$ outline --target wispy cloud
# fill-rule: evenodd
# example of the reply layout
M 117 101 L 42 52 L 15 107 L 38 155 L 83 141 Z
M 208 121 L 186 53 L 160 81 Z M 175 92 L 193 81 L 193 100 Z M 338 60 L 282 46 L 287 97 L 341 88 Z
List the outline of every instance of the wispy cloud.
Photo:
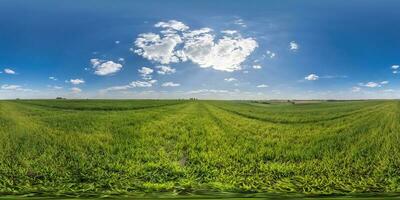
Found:
M 165 87 L 177 87 L 181 85 L 178 83 L 170 82 L 166 82 L 164 83 L 160 86 Z
M 9 68 L 5 68 L 4 71 L 4 73 L 12 75 L 15 75 L 17 73 L 15 71 Z

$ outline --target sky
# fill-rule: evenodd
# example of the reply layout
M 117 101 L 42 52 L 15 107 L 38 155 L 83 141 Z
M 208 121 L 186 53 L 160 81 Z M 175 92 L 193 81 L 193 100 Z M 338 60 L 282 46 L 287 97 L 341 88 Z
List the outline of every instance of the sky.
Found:
M 175 0 L 113 0 L 91 0 L 69 1 L 37 0 L 33 1 L 17 0 L 0 0 L 0 99 L 27 98 L 54 98 L 59 96 L 69 98 L 152 98 L 163 98 L 170 99 L 195 97 L 201 99 L 383 99 L 400 98 L 400 1 L 394 0 L 371 1 L 367 0 L 304 0 L 207 0 L 197 1 Z

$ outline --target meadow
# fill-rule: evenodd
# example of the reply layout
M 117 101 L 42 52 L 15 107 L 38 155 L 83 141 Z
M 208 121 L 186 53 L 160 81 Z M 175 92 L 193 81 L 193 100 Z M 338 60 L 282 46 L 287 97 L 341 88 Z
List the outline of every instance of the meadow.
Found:
M 242 193 L 325 194 L 396 193 L 400 191 L 400 101 L 341 101 L 293 104 L 250 101 L 128 100 L 8 100 L 0 102 L 0 194 L 52 193 L 57 194 L 91 193 L 112 194 L 124 194 L 134 192 L 160 192 L 193 193 L 205 191 Z

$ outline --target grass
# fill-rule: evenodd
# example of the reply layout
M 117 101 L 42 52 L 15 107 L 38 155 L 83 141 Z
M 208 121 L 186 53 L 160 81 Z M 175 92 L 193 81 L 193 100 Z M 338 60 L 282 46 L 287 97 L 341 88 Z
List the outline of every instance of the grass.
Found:
M 400 101 L 343 101 L 297 104 L 278 103 L 270 104 L 246 101 L 199 101 L 165 100 L 20 100 L 16 101 L 0 101 L 0 194 L 50 193 L 55 194 L 82 194 L 86 193 L 121 194 L 136 192 L 163 192 L 194 193 L 203 191 L 216 192 L 230 192 L 295 193 L 313 195 L 323 194 L 396 193 L 400 191 Z

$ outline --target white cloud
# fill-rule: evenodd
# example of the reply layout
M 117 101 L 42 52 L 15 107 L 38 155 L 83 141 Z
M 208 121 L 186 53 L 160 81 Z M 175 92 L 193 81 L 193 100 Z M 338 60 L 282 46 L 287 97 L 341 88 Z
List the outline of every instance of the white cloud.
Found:
M 398 65 L 393 65 L 392 64 L 391 69 L 395 70 L 399 69 L 400 66 Z
M 390 83 L 387 81 L 383 81 L 379 83 L 375 82 L 361 83 L 360 83 L 357 85 L 364 87 L 374 88 L 381 87 L 384 85 Z
M 119 58 L 118 59 L 119 62 L 124 62 L 125 60 L 125 59 L 121 57 Z
M 115 44 L 120 44 L 120 41 L 116 40 L 118 41 L 115 41 Z
M 148 81 L 134 81 L 130 83 L 130 86 L 133 87 L 153 87 L 151 86 L 157 82 L 156 80 L 150 80 Z
M 73 87 L 69 89 L 72 91 L 70 92 L 77 94 L 75 93 L 79 93 L 83 91 L 79 88 L 77 87 Z
M 189 29 L 189 27 L 182 23 L 182 22 L 174 20 L 170 20 L 167 22 L 157 22 L 159 23 L 155 24 L 155 27 L 160 27 L 162 28 L 175 30 L 180 31 L 184 31 L 188 29 Z
M 158 69 L 157 73 L 162 75 L 171 74 L 175 73 L 176 71 L 175 69 L 169 66 L 159 65 L 161 66 L 156 66 L 157 70 Z
M 398 74 L 400 72 L 396 70 L 395 71 L 394 69 L 393 74 Z
M 154 70 L 150 68 L 146 67 L 143 67 L 138 70 L 138 71 L 143 78 L 143 79 L 147 80 L 151 80 L 152 78 L 151 74 L 155 71 Z
M 95 71 L 94 73 L 97 75 L 103 76 L 113 74 L 121 70 L 123 66 L 121 64 L 113 62 L 114 61 L 106 61 L 95 58 L 94 58 L 89 61 L 91 62 L 93 69 L 94 67 Z
M 121 86 L 115 86 L 111 87 L 101 90 L 101 92 L 116 91 L 122 90 L 126 90 L 132 88 L 132 86 L 130 85 L 123 85 Z
M 255 69 L 261 69 L 263 67 L 260 65 L 253 65 L 252 67 Z
M 133 52 L 149 60 L 155 61 L 164 64 L 174 63 L 179 62 L 179 58 L 175 50 L 174 50 L 177 45 L 182 43 L 182 40 L 180 36 L 176 34 L 168 34 L 161 37 L 157 34 L 151 33 L 145 33 L 139 35 L 135 42 L 135 46 L 139 48 Z
M 5 84 L 1 86 L 1 89 L 6 90 L 17 90 L 23 87 L 19 85 L 11 85 Z
M 211 68 L 229 72 L 241 69 L 241 65 L 254 50 L 258 45 L 256 41 L 252 38 L 244 38 L 239 34 L 236 35 L 228 34 L 218 39 L 212 33 L 213 30 L 209 28 L 203 28 L 196 30 L 189 30 L 189 27 L 180 22 L 173 20 L 166 22 L 160 22 L 155 25 L 165 29 L 159 32 L 162 34 L 148 33 L 140 34 L 135 42 L 136 50 L 131 49 L 137 54 L 149 60 L 155 61 L 164 64 L 190 61 L 198 65 L 203 68 Z M 233 33 L 232 31 L 226 32 Z
M 85 83 L 86 82 L 82 79 L 71 79 L 68 81 L 66 81 L 74 85 L 77 85 Z
M 315 74 L 311 74 L 307 76 L 303 79 L 310 81 L 314 81 L 319 79 L 319 76 Z
M 206 93 L 229 93 L 229 91 L 227 90 L 223 90 L 207 89 L 201 89 L 199 90 L 195 90 L 189 91 L 186 93 L 191 94 Z
M 49 76 L 51 77 L 47 77 L 51 80 L 57 81 L 58 79 L 55 77 Z
M 389 81 L 383 81 L 379 83 L 382 85 L 384 85 L 389 83 Z
M 248 26 L 245 24 L 243 19 L 238 19 L 234 21 L 234 24 L 238 25 L 245 28 L 246 27 Z
M 273 59 L 276 55 L 274 52 L 267 50 L 267 52 L 266 53 L 269 58 Z
M 147 81 L 134 81 L 130 83 L 127 85 L 115 86 L 100 90 L 100 92 L 104 92 L 115 91 L 125 90 L 133 88 L 141 87 L 143 88 L 147 87 L 151 87 L 158 81 L 156 80 L 149 80 Z
M 269 87 L 269 86 L 265 84 L 262 84 L 260 85 L 255 86 L 258 88 L 264 88 Z
M 177 87 L 181 85 L 178 83 L 170 82 L 166 82 L 164 83 L 160 86 L 165 87 Z
M 238 34 L 237 33 L 239 32 L 235 30 L 225 30 L 220 32 L 228 35 Z
M 15 85 L 3 84 L 0 88 L 2 90 L 10 90 L 15 91 L 30 92 L 34 91 L 35 90 L 24 88 L 23 87 L 19 85 Z
M 16 73 L 14 70 L 7 68 L 5 70 L 4 68 L 4 73 L 9 74 L 15 75 Z
M 225 78 L 224 81 L 230 82 L 237 81 L 237 79 L 232 77 L 228 78 Z
M 294 41 L 292 41 L 289 43 L 290 49 L 290 50 L 295 51 L 297 51 L 299 49 L 299 45 Z
M 185 43 L 183 53 L 186 59 L 190 60 L 198 65 L 203 68 L 207 68 L 210 67 L 216 70 L 226 71 L 230 72 L 238 70 L 241 70 L 241 63 L 245 61 L 247 57 L 251 54 L 258 45 L 256 41 L 252 38 L 232 37 L 225 36 L 221 39 L 215 42 L 214 41 L 215 38 L 214 35 L 208 34 L 204 34 L 188 39 Z

